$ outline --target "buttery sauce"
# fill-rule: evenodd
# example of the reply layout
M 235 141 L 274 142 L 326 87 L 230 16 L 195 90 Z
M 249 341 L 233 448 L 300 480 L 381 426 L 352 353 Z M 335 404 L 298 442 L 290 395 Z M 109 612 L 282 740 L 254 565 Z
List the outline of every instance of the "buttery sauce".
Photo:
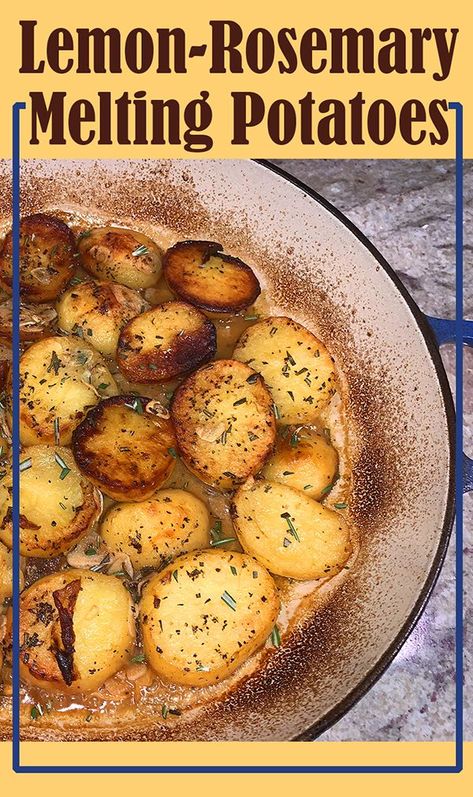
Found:
M 151 719 L 166 724 L 177 721 L 179 716 L 218 699 L 236 688 L 239 682 L 263 666 L 266 657 L 276 650 L 271 637 L 263 649 L 256 653 L 232 675 L 221 683 L 205 687 L 187 687 L 163 682 L 144 662 L 138 633 L 135 654 L 130 664 L 93 693 L 77 697 L 44 691 L 30 686 L 21 689 L 22 721 L 25 726 L 33 721 L 52 727 L 59 720 L 62 726 L 84 722 L 91 726 L 112 727 L 118 722 L 137 723 Z M 359 545 L 356 529 L 351 522 L 352 554 L 339 574 L 329 579 L 300 582 L 274 575 L 281 601 L 281 610 L 277 622 L 282 646 L 296 625 L 327 602 L 334 591 L 345 579 L 357 556 Z M 115 560 L 94 529 L 68 554 L 51 560 L 29 559 L 23 562 L 26 586 L 46 574 L 72 566 L 92 567 L 121 578 L 135 599 L 139 598 L 147 573 L 131 573 L 126 562 Z M 320 425 L 313 428 L 329 437 L 339 456 L 339 477 L 323 503 L 331 509 L 337 504 L 345 505 L 344 514 L 349 521 L 350 468 L 347 459 L 347 433 L 341 396 L 339 391 L 320 415 Z M 230 515 L 230 495 L 216 491 L 188 471 L 179 458 L 171 476 L 162 487 L 176 487 L 188 490 L 203 500 L 209 508 L 212 524 L 222 539 L 236 537 Z M 230 358 L 236 343 L 244 330 L 260 318 L 280 314 L 263 291 L 254 306 L 237 315 L 224 318 L 208 314 L 217 329 L 217 358 Z M 93 226 L 130 226 L 143 232 L 154 240 L 164 251 L 178 239 L 172 231 L 150 225 L 131 223 L 127 225 L 118 220 L 87 216 L 78 209 L 67 211 L 50 208 L 44 211 L 63 219 L 77 234 Z M 173 391 L 183 378 L 162 384 L 146 385 L 127 382 L 113 360 L 105 358 L 121 392 L 139 394 L 158 401 L 168 408 Z M 141 292 L 146 301 L 152 306 L 175 298 L 162 278 L 157 286 Z M 7 345 L 0 342 L 0 359 L 10 359 L 11 355 Z M 4 669 L 4 696 L 10 693 L 8 665 Z M 235 540 L 224 545 L 227 550 L 242 550 Z M 45 336 L 60 334 L 54 324 L 45 332 Z M 84 551 L 93 546 L 98 556 L 87 557 Z M 104 512 L 115 502 L 104 496 Z M 108 557 L 105 565 L 99 566 Z

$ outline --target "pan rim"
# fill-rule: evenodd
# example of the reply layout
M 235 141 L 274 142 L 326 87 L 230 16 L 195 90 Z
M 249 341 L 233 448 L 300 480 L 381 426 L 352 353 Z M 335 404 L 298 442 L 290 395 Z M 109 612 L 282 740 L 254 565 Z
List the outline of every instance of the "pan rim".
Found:
M 272 162 L 265 159 L 252 159 L 253 163 L 269 171 L 290 184 L 321 206 L 346 227 L 371 254 L 389 278 L 408 307 L 427 348 L 432 363 L 434 367 L 443 401 L 448 433 L 449 461 L 448 486 L 446 497 L 446 506 L 437 549 L 432 563 L 417 600 L 410 612 L 408 617 L 392 642 L 365 676 L 346 696 L 303 732 L 291 738 L 291 741 L 313 741 L 342 718 L 363 698 L 386 671 L 414 629 L 423 613 L 439 577 L 449 544 L 455 515 L 455 408 L 447 376 L 435 338 L 424 313 L 420 309 L 392 267 L 367 237 L 348 217 L 329 201 L 316 191 Z

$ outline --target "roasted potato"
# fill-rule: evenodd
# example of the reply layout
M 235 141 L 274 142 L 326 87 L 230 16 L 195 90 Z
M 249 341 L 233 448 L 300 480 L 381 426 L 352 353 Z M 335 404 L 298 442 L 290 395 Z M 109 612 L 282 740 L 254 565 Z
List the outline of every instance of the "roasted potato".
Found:
M 13 578 L 12 563 L 12 553 L 7 547 L 0 542 L 0 604 L 1 604 L 12 595 L 12 582 Z M 22 589 L 23 583 L 23 574 L 20 570 L 20 589 Z
M 22 218 L 20 225 L 20 294 L 26 301 L 34 304 L 53 301 L 65 286 L 71 277 L 76 264 L 75 253 L 75 237 L 69 227 L 59 219 L 42 213 L 38 213 Z M 10 295 L 12 290 L 12 269 L 13 247 L 12 233 L 8 232 L 4 240 L 0 253 L 0 284 Z
M 268 572 L 253 558 L 242 553 L 219 550 L 207 550 L 186 554 L 152 577 L 144 589 L 140 607 L 140 613 L 144 650 L 150 665 L 162 677 L 169 681 L 190 686 L 205 686 L 223 680 L 263 645 L 273 628 L 280 606 L 276 586 Z
M 149 383 L 166 381 L 196 368 L 208 361 L 216 354 L 216 331 L 214 325 L 199 311 L 190 305 L 175 300 L 155 307 L 131 320 L 121 332 L 118 344 L 117 362 L 123 374 L 132 382 Z
M 207 241 L 185 241 L 177 243 L 166 252 L 163 263 L 165 278 L 171 290 L 181 299 L 203 310 L 219 314 L 236 313 L 250 306 L 260 294 L 260 285 L 251 268 L 238 258 L 223 253 L 221 244 Z
M 85 415 L 88 409 L 96 404 L 102 396 L 115 395 L 118 391 L 115 381 L 99 354 L 84 341 L 74 337 L 58 337 L 45 338 L 32 344 L 20 358 L 20 438 L 23 445 L 41 443 L 66 445 L 70 443 L 73 430 Z
M 90 410 L 86 417 L 74 431 L 72 438 L 72 449 L 76 462 L 83 473 L 107 495 L 118 501 L 140 501 L 151 497 L 171 473 L 177 456 L 175 448 L 176 443 L 172 425 L 164 410 L 161 415 L 156 414 L 156 401 L 139 396 L 125 395 L 106 399 Z
M 288 486 L 261 479 L 242 486 L 236 493 L 232 502 L 232 517 L 239 541 L 246 552 L 255 557 L 272 573 L 299 580 L 307 580 L 331 577 L 340 571 L 351 552 L 349 529 L 341 515 Z
M 171 414 L 175 427 L 178 444 L 184 461 L 188 468 L 205 482 L 224 490 L 230 489 L 261 469 L 273 448 L 276 433 L 272 399 L 260 375 L 244 364 L 233 360 L 217 360 L 192 374 L 181 384 L 174 394 L 171 406 Z
M 120 331 L 127 322 L 149 307 L 138 292 L 119 284 L 88 280 L 70 287 L 59 297 L 57 305 L 58 325 L 62 331 L 74 334 L 85 339 L 92 346 L 103 355 L 115 357 Z
M 141 502 L 116 504 L 107 514 L 100 525 L 100 533 L 108 548 L 114 552 L 128 555 L 133 566 L 137 570 L 147 567 L 158 567 L 181 553 L 209 546 L 210 515 L 206 505 L 193 494 L 181 489 L 165 489 L 157 492 L 153 498 Z
M 275 451 L 264 467 L 262 474 L 266 479 L 284 484 L 304 492 L 308 496 L 320 501 L 330 490 L 338 470 L 338 456 L 336 450 L 327 440 L 325 436 L 308 427 L 293 426 L 285 429 L 285 434 L 278 438 Z
M 35 582 L 20 596 L 20 675 L 23 681 L 47 690 L 73 694 L 94 691 L 126 663 L 134 646 L 135 630 L 132 601 L 129 593 L 118 578 L 86 570 L 73 569 L 49 575 Z
M 336 381 L 333 359 L 323 344 L 315 338 L 313 334 L 296 322 L 286 317 L 271 317 L 258 322 L 245 330 L 235 348 L 233 355 L 235 359 L 246 363 L 262 375 L 273 397 L 279 422 L 283 424 L 309 424 L 314 422 L 322 409 L 326 406 L 336 391 Z
M 38 339 L 42 337 L 49 332 L 57 317 L 56 311 L 53 307 L 46 305 L 33 305 L 22 302 L 20 309 L 20 318 L 19 325 L 20 339 L 23 341 L 30 341 Z M 0 336 L 11 340 L 12 334 L 12 300 L 9 299 L 0 304 Z
M 87 481 L 77 468 L 70 450 L 64 447 L 37 445 L 24 449 L 20 458 L 20 553 L 27 557 L 51 558 L 65 552 L 75 545 L 81 537 L 85 536 L 99 516 L 102 508 L 102 499 L 95 487 Z M 12 546 L 11 498 L 12 482 L 11 469 L 8 465 L 6 474 L 0 483 L 0 540 L 11 549 Z
M 82 264 L 91 274 L 99 279 L 117 282 L 134 289 L 144 289 L 156 285 L 160 278 L 162 267 L 162 253 L 158 246 L 148 237 L 140 232 L 117 227 L 102 227 L 84 231 L 78 238 L 78 248 Z

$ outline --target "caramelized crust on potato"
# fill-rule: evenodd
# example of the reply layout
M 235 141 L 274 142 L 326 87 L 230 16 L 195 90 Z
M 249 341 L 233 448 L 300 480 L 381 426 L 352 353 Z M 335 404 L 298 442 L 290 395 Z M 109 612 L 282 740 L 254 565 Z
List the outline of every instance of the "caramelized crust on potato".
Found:
M 20 294 L 29 303 L 39 303 L 53 301 L 71 278 L 76 262 L 74 258 L 75 250 L 75 238 L 69 227 L 59 219 L 42 213 L 38 213 L 22 218 L 20 225 Z M 11 295 L 13 247 L 12 233 L 8 232 L 4 240 L 0 253 L 0 284 Z
M 276 433 L 272 399 L 260 375 L 244 364 L 233 360 L 217 360 L 189 376 L 175 392 L 171 406 L 171 413 L 181 454 L 187 467 L 206 483 L 211 484 L 223 490 L 228 490 L 259 471 L 272 451 Z
M 78 238 L 78 246 L 82 264 L 91 274 L 100 279 L 117 282 L 134 289 L 144 289 L 156 285 L 160 278 L 162 267 L 161 259 L 162 255 L 161 251 L 154 241 L 147 236 L 140 232 L 117 227 L 102 227 L 85 231 Z
M 180 557 L 163 571 L 153 576 L 143 591 L 140 613 L 144 649 L 150 664 L 161 677 L 172 682 L 192 686 L 204 686 L 216 683 L 227 677 L 264 644 L 274 626 L 280 606 L 275 583 L 263 566 L 251 557 L 241 553 L 219 550 L 205 550 Z
M 232 500 L 232 515 L 235 529 L 243 549 L 256 558 L 274 574 L 300 580 L 307 580 L 332 577 L 340 571 L 351 553 L 351 546 L 348 526 L 341 515 L 288 486 L 261 479 L 240 488 Z
M 157 568 L 181 553 L 209 546 L 209 536 L 210 518 L 208 509 L 202 501 L 191 493 L 180 489 L 159 490 L 150 500 L 134 503 L 124 503 L 116 505 L 107 513 L 101 524 L 100 533 L 108 548 L 114 552 L 128 555 L 133 566 L 137 570 L 147 567 Z
M 136 291 L 116 283 L 87 280 L 71 287 L 60 296 L 57 304 L 58 324 L 62 331 L 78 335 L 86 340 L 104 356 L 115 356 L 120 331 L 126 323 L 146 309 L 148 305 Z
M 266 479 L 284 484 L 302 491 L 308 496 L 320 501 L 330 490 L 338 469 L 338 456 L 336 451 L 323 435 L 308 427 L 293 426 L 285 429 L 285 434 L 278 438 L 275 451 L 264 467 L 262 474 Z
M 170 288 L 180 298 L 203 310 L 218 313 L 236 313 L 250 306 L 256 299 L 260 293 L 259 283 L 251 268 L 238 258 L 223 253 L 221 244 L 207 241 L 186 241 L 177 243 L 166 252 L 163 263 L 165 278 Z
M 102 396 L 115 395 L 118 391 L 115 381 L 99 354 L 84 341 L 74 337 L 57 337 L 41 339 L 29 347 L 20 358 L 20 438 L 23 445 L 41 443 L 66 445 L 70 443 L 73 429 L 79 424 L 89 408 L 95 405 Z
M 85 479 L 77 468 L 69 448 L 38 445 L 24 449 L 21 456 L 20 489 L 20 554 L 27 557 L 51 558 L 67 551 L 86 535 L 99 516 L 102 508 L 102 499 L 96 488 Z M 12 547 L 11 497 L 12 485 L 11 465 L 8 465 L 6 475 L 0 483 L 0 539 L 8 548 Z
M 125 665 L 133 648 L 135 633 L 132 601 L 129 593 L 118 578 L 84 570 L 73 569 L 51 574 L 35 582 L 20 597 L 20 674 L 23 681 L 50 691 L 75 694 L 93 691 Z
M 72 446 L 74 457 L 81 471 L 106 494 L 118 501 L 140 501 L 151 497 L 170 474 L 175 464 L 175 438 L 173 428 L 169 418 L 157 415 L 154 410 L 157 402 L 140 396 L 127 395 L 112 397 L 101 402 L 91 410 L 73 433 Z
M 307 329 L 291 319 L 284 317 L 269 317 L 246 329 L 238 341 L 233 354 L 235 359 L 243 361 L 261 373 L 272 395 L 277 411 L 278 420 L 283 424 L 309 424 L 314 422 L 322 409 L 326 406 L 336 391 L 336 381 L 333 359 L 323 344 Z
M 19 324 L 20 338 L 23 341 L 32 341 L 40 338 L 49 332 L 57 317 L 56 311 L 53 307 L 46 305 L 32 305 L 22 302 L 20 309 L 20 320 Z M 9 299 L 0 304 L 0 336 L 11 340 L 12 332 L 12 300 Z
M 192 306 L 179 301 L 171 301 L 153 308 L 131 320 L 124 328 L 120 335 L 117 352 L 117 362 L 122 372 L 130 381 L 140 383 L 149 383 L 166 381 L 196 368 L 212 358 L 216 351 L 216 331 L 214 326 L 205 316 Z

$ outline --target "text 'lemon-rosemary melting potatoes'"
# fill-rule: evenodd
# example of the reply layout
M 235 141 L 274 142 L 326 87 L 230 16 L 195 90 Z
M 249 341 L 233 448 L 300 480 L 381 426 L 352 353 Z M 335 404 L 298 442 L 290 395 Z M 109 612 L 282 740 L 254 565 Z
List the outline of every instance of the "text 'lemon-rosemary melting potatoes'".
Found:
M 148 307 L 138 292 L 116 283 L 87 280 L 73 285 L 60 296 L 57 306 L 58 325 L 61 330 L 83 337 L 99 352 L 107 356 L 115 356 L 120 331 L 125 324 Z
M 279 610 L 279 599 L 274 581 L 264 567 L 251 557 L 241 553 L 219 550 L 206 550 L 182 556 L 160 573 L 154 575 L 144 589 L 140 609 L 140 614 L 144 649 L 149 663 L 158 674 L 171 682 L 192 686 L 205 686 L 223 680 L 264 644 L 273 629 Z
M 20 294 L 27 302 L 36 303 L 53 301 L 71 278 L 76 263 L 75 254 L 75 237 L 67 225 L 59 219 L 42 213 L 37 213 L 22 219 L 20 225 Z M 10 231 L 4 239 L 0 254 L 0 285 L 11 294 L 13 259 L 13 238 Z
M 171 290 L 180 298 L 203 310 L 219 314 L 236 313 L 250 306 L 256 299 L 260 292 L 259 283 L 251 268 L 238 258 L 223 253 L 220 243 L 206 241 L 184 241 L 176 244 L 167 251 L 164 258 L 164 275 Z
M 129 593 L 118 578 L 84 570 L 73 569 L 49 575 L 32 584 L 20 597 L 20 673 L 23 680 L 41 688 L 75 694 L 95 690 L 125 665 L 134 646 L 135 628 L 132 601 Z
M 255 557 L 273 573 L 293 579 L 304 580 L 332 577 L 340 571 L 351 553 L 349 529 L 341 515 L 288 486 L 265 480 L 256 480 L 251 484 L 242 486 L 233 497 L 232 514 L 239 541 L 245 551 Z
M 80 255 L 81 263 L 89 273 L 102 280 L 117 282 L 134 289 L 144 289 L 156 285 L 160 278 L 162 267 L 162 258 L 161 251 L 155 242 L 141 232 L 117 227 L 108 226 L 84 231 L 78 236 L 78 248 Z
M 170 474 L 174 466 L 176 456 L 174 431 L 167 412 L 155 401 L 140 396 L 126 395 L 104 400 L 91 410 L 83 422 L 74 431 L 72 445 L 74 457 L 81 471 L 107 495 L 118 501 L 137 501 L 150 498 Z
M 266 479 L 284 484 L 304 492 L 308 496 L 317 500 L 323 499 L 330 491 L 338 470 L 338 456 L 336 450 L 329 442 L 324 435 L 309 427 L 290 426 L 284 428 L 278 439 L 275 451 L 263 469 L 262 474 Z
M 171 413 L 181 454 L 186 465 L 205 482 L 224 490 L 230 489 L 261 469 L 273 448 L 276 432 L 272 399 L 260 375 L 244 364 L 233 360 L 217 360 L 189 376 L 174 394 L 171 407 Z
M 183 302 L 171 301 L 153 308 L 130 321 L 122 331 L 119 340 L 117 354 L 117 362 L 123 374 L 131 381 L 141 383 L 149 383 L 166 381 L 196 368 L 211 359 L 216 351 L 216 333 L 214 325 L 197 309 Z
M 147 501 L 117 504 L 107 514 L 101 524 L 100 533 L 108 548 L 116 553 L 128 555 L 133 566 L 137 570 L 147 567 L 158 567 L 181 553 L 209 546 L 210 515 L 207 507 L 199 498 L 182 489 L 159 490 L 155 496 Z
M 69 448 L 38 445 L 25 448 L 20 457 L 20 551 L 23 556 L 45 558 L 55 557 L 71 548 L 87 533 L 101 512 L 102 500 L 99 491 L 80 473 Z M 5 476 L 0 483 L 0 538 L 8 547 L 12 547 L 11 499 L 12 483 L 11 469 L 9 465 Z
M 333 359 L 323 344 L 308 330 L 293 320 L 285 317 L 272 317 L 260 321 L 247 329 L 240 338 L 234 350 L 234 358 L 248 364 L 262 375 L 273 397 L 278 418 L 281 424 L 294 424 L 313 423 L 336 391 L 336 381 Z
M 73 429 L 78 425 L 90 407 L 94 406 L 102 397 L 116 394 L 118 390 L 113 377 L 99 354 L 85 342 L 78 338 L 57 336 L 43 339 L 30 346 L 20 358 L 20 438 L 23 445 L 42 443 L 66 445 L 70 443 Z

